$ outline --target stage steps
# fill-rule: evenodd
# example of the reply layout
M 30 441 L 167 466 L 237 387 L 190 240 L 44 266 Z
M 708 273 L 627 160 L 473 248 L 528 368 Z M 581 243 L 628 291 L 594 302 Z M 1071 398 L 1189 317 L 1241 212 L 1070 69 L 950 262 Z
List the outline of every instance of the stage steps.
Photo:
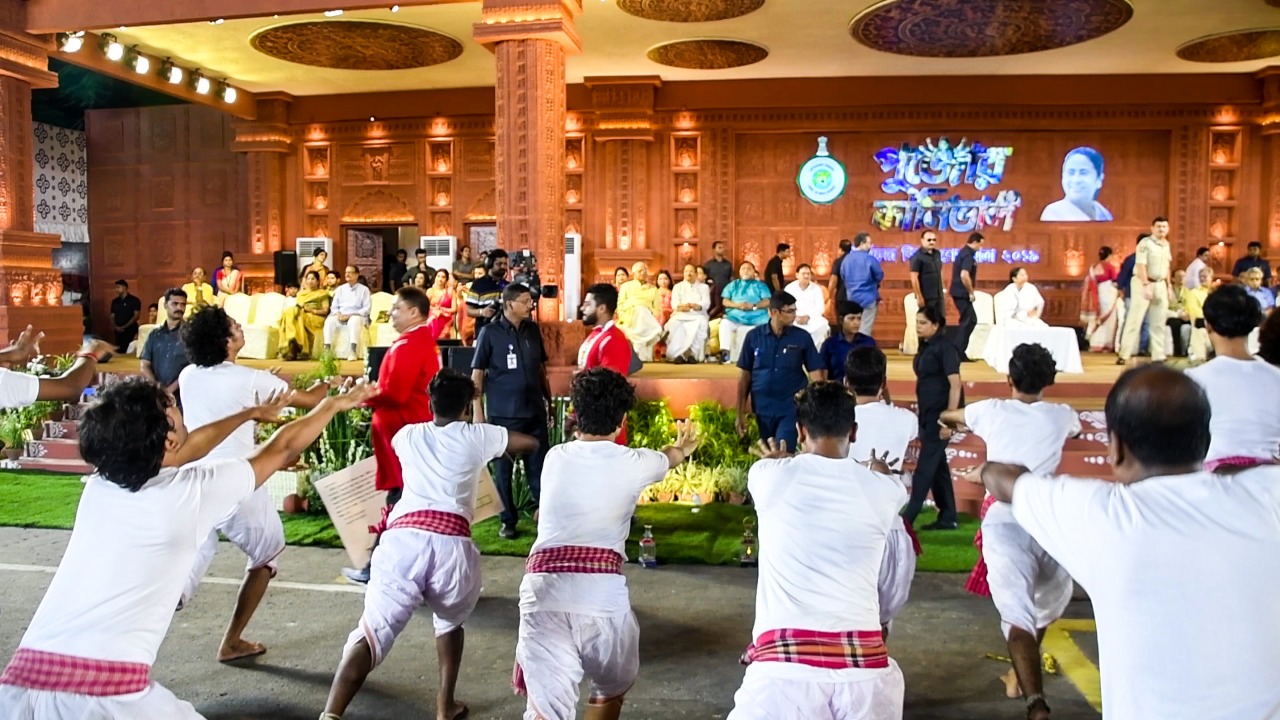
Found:
M 17 462 L 20 469 L 39 470 L 62 473 L 87 474 L 92 472 L 92 467 L 81 458 L 78 445 L 78 421 L 65 419 L 60 421 L 46 420 L 43 427 L 43 438 L 26 443 L 24 453 Z M 68 408 L 68 415 L 74 414 Z

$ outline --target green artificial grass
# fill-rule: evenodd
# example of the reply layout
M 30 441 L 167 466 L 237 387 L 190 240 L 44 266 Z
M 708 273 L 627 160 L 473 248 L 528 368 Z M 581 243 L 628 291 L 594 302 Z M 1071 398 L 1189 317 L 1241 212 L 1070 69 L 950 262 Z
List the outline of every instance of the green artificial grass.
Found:
M 653 526 L 659 564 L 690 564 L 737 565 L 744 518 L 755 515 L 751 508 L 723 503 L 708 503 L 696 514 L 688 504 L 651 504 L 638 506 L 626 552 L 632 561 L 638 555 L 638 542 L 646 525 Z M 82 486 L 79 476 L 23 471 L 0 471 L 0 526 L 71 529 Z M 978 556 L 972 542 L 979 525 L 978 519 L 962 515 L 959 531 L 919 532 L 924 552 L 918 560 L 918 572 L 969 572 Z M 523 518 L 519 524 L 520 536 L 513 541 L 498 538 L 499 519 L 493 518 L 474 525 L 472 536 L 483 555 L 527 557 L 536 533 L 531 519 Z M 342 545 L 327 515 L 282 515 L 287 542 L 291 545 L 337 548 Z M 917 521 L 918 527 L 934 520 L 933 512 L 923 513 Z

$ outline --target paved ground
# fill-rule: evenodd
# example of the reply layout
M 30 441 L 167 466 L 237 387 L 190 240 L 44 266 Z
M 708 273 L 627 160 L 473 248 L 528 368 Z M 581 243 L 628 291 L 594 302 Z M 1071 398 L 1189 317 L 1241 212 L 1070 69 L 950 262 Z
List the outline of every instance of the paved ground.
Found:
M 250 627 L 249 638 L 268 644 L 270 652 L 249 668 L 224 667 L 212 659 L 231 609 L 244 557 L 224 542 L 205 585 L 191 605 L 176 616 L 152 675 L 213 720 L 314 720 L 322 707 L 343 643 L 361 613 L 361 591 L 334 581 L 346 555 L 332 550 L 289 548 L 281 559 L 282 571 Z M 642 671 L 623 716 L 631 720 L 724 719 L 743 673 L 736 660 L 749 638 L 753 614 L 755 572 L 728 568 L 662 568 L 652 572 L 629 567 L 627 574 L 642 632 Z M 1017 720 L 1023 716 L 1021 703 L 1005 700 L 997 676 L 1008 667 L 983 657 L 990 652 L 1004 653 L 995 612 L 989 602 L 965 595 L 958 575 L 923 575 L 916 578 L 912 600 L 898 621 L 889 647 L 906 675 L 908 720 Z M 469 628 L 460 695 L 478 720 L 519 718 L 522 706 L 509 687 L 517 623 L 516 592 L 523 564 L 511 558 L 484 558 L 486 590 Z M 421 612 L 348 712 L 346 718 L 434 718 L 435 663 L 429 616 Z M 11 654 L 51 578 L 46 569 L 57 565 L 69 532 L 0 528 L 0 658 Z M 1046 690 L 1057 720 L 1095 720 L 1099 717 L 1065 676 L 1049 677 Z M 1073 677 L 1089 679 L 1089 660 L 1096 664 L 1096 644 L 1088 633 L 1076 632 L 1061 656 L 1078 655 Z M 1087 601 L 1072 603 L 1071 618 L 1091 619 Z M 1070 628 L 1077 632 L 1090 624 L 1076 621 Z

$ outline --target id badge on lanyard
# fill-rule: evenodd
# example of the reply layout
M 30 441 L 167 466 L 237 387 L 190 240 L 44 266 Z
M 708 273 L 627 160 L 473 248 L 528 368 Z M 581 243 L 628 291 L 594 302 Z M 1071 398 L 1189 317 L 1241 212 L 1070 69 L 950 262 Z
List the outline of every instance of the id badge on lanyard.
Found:
M 514 344 L 509 344 L 507 358 L 507 370 L 516 370 L 518 367 L 517 355 Z

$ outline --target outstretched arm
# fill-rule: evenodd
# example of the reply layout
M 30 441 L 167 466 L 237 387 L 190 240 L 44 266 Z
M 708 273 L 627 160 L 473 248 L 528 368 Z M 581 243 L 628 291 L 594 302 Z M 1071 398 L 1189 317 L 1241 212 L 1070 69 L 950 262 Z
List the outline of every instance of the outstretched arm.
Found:
M 91 340 L 85 342 L 78 354 L 77 361 L 61 376 L 54 378 L 43 378 L 39 380 L 37 400 L 49 400 L 67 402 L 75 402 L 80 399 L 85 389 L 96 377 L 98 363 L 102 358 L 114 351 L 113 347 L 101 340 Z
M 283 409 L 289 406 L 292 399 L 292 392 L 282 392 L 270 396 L 265 402 L 194 430 L 188 434 L 186 440 L 176 451 L 166 454 L 163 463 L 164 467 L 178 467 L 202 459 L 217 447 L 244 423 L 252 421 L 271 422 L 278 420 Z
M 306 415 L 280 428 L 249 460 L 255 474 L 256 485 L 260 487 L 275 472 L 285 467 L 296 458 L 317 439 L 332 418 L 338 413 L 353 409 L 377 394 L 377 386 L 361 382 L 348 391 L 326 398 Z
M 1028 473 L 1030 469 L 1021 465 L 988 462 L 979 467 L 975 473 L 977 478 L 997 501 L 1009 503 L 1012 499 L 1014 485 L 1018 478 Z

